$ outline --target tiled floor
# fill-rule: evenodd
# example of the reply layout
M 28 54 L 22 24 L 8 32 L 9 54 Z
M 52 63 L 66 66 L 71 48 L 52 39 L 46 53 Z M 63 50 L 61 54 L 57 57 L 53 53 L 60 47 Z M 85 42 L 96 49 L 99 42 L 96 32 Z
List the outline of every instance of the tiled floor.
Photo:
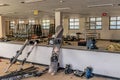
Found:
M 45 74 L 39 77 L 33 77 L 22 79 L 23 80 L 87 80 L 89 79 L 84 78 L 77 77 L 72 74 L 68 75 L 65 75 L 64 72 L 60 71 L 60 72 L 53 76 L 48 73 Z M 8 60 L 2 59 L 1 58 L 2 62 L 0 62 L 0 76 L 1 76 L 5 74 L 4 71 L 8 65 Z M 118 80 L 116 79 L 107 78 L 99 77 L 94 76 L 94 77 L 88 80 L 114 80 Z M 18 69 L 19 65 L 15 64 L 9 69 L 9 71 L 13 71 L 17 69 Z M 42 70 L 46 67 L 44 66 L 34 65 L 37 66 L 41 69 L 39 70 Z M 23 66 L 26 67 L 30 66 L 32 65 L 27 63 Z

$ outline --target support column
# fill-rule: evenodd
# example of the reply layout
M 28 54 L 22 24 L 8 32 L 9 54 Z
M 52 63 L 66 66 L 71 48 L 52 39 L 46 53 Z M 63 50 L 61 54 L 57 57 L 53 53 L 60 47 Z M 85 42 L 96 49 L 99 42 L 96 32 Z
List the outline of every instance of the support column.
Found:
M 0 17 L 0 38 L 5 37 L 5 22 L 3 17 L 1 15 Z
M 60 11 L 56 11 L 55 14 L 55 27 L 59 26 L 57 25 L 62 25 L 62 15 Z

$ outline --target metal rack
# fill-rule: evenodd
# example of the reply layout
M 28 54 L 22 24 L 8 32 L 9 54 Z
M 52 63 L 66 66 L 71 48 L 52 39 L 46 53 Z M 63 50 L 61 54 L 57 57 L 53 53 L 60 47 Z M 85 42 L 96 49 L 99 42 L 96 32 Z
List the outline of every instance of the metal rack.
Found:
M 89 37 L 90 38 L 99 39 L 100 38 L 100 34 L 94 29 L 90 29 L 90 23 L 86 18 L 85 22 L 84 35 L 86 37 L 84 37 L 86 41 Z M 94 21 L 92 24 L 95 25 Z

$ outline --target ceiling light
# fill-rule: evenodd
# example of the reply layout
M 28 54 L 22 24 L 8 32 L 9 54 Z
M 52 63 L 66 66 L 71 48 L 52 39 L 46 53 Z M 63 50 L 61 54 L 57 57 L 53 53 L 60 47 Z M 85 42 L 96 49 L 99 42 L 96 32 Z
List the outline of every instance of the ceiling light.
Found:
M 91 7 L 100 7 L 109 6 L 113 6 L 113 4 L 99 4 L 97 5 L 91 5 L 87 6 L 90 8 Z
M 67 7 L 63 8 L 57 8 L 54 10 L 65 10 L 72 9 L 70 7 Z
M 9 6 L 9 4 L 0 4 L 0 8 L 2 6 Z
M 25 0 L 22 2 L 20 3 L 29 3 L 40 2 L 44 0 L 42 0 Z
M 7 14 L 17 14 L 17 12 L 7 12 L 9 13 L 4 13 Z
M 61 0 L 58 2 L 62 3 L 65 1 Z

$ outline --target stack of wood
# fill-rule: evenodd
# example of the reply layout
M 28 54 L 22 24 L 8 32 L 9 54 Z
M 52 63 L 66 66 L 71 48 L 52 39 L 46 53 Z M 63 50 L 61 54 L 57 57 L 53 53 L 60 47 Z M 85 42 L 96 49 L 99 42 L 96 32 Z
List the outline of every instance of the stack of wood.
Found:
M 120 51 L 120 43 L 116 43 L 109 45 L 107 48 L 108 51 Z

